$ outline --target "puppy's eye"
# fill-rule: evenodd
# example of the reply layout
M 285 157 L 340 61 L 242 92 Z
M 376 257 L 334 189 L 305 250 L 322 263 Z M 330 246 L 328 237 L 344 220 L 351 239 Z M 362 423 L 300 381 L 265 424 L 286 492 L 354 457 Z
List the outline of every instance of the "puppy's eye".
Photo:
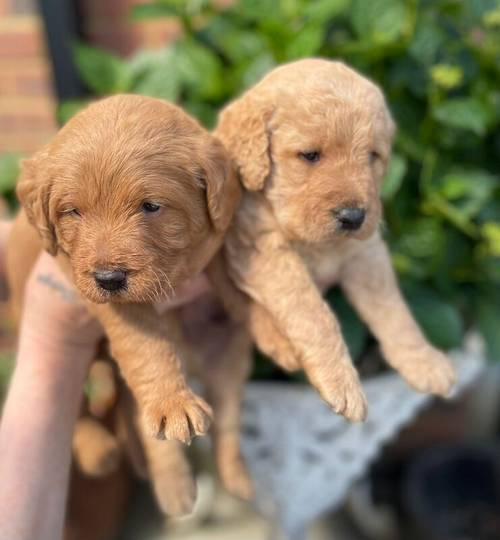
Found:
M 299 157 L 304 160 L 311 163 L 315 163 L 319 161 L 320 159 L 320 152 L 318 151 L 311 151 L 309 152 L 301 152 L 299 153 Z
M 381 159 L 381 155 L 377 152 L 375 151 L 371 151 L 369 154 L 369 162 L 371 165 L 375 163 L 377 160 Z
M 60 213 L 64 216 L 81 217 L 81 214 L 79 210 L 75 208 L 71 208 L 64 210 Z
M 155 203 L 149 202 L 144 202 L 141 207 L 141 210 L 146 213 L 155 213 L 159 211 L 161 207 L 160 205 Z

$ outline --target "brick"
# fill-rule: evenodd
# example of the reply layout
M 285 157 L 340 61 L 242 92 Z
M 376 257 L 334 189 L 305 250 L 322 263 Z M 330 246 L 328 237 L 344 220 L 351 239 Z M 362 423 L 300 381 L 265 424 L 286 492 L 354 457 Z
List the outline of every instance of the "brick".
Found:
M 99 19 L 103 18 L 112 19 L 125 19 L 129 16 L 132 6 L 142 3 L 147 3 L 148 0 L 141 1 L 135 0 L 108 0 L 104 1 L 100 0 L 85 0 L 82 4 L 82 12 L 92 19 Z
M 8 16 L 0 18 L 0 33 L 7 33 L 30 32 L 41 34 L 43 33 L 43 27 L 41 19 L 38 15 L 19 15 L 11 14 Z
M 4 97 L 7 96 L 25 95 L 30 96 L 46 96 L 52 94 L 52 81 L 50 77 L 45 74 L 41 74 L 26 72 L 20 72 L 2 73 L 0 80 L 0 96 Z M 0 72 L 2 71 L 0 65 Z
M 18 76 L 16 82 L 16 88 L 19 93 L 23 95 L 34 96 L 46 96 L 53 93 L 53 81 L 47 77 L 37 77 L 28 75 L 26 76 Z
M 18 74 L 31 74 L 34 76 L 45 76 L 50 77 L 51 69 L 48 60 L 44 57 L 32 58 L 28 57 L 26 58 L 21 58 L 17 59 L 9 58 L 0 58 L 0 70 L 1 76 L 10 76 Z
M 4 33 L 0 32 L 0 58 L 38 57 L 42 56 L 45 50 L 45 43 L 41 36 L 34 33 L 23 32 L 11 33 Z
M 38 150 L 51 139 L 55 132 L 55 130 L 49 130 L 35 133 L 11 134 L 7 134 L 0 130 L 0 153 L 9 152 L 18 152 L 25 155 L 29 155 Z
M 10 1 L 8 0 L 0 0 L 0 17 L 2 17 L 10 13 L 11 12 L 11 8 Z
M 4 97 L 0 101 L 0 114 L 5 113 L 19 112 L 35 110 L 36 111 L 53 111 L 55 101 L 52 96 L 27 96 L 16 95 L 12 96 Z
M 90 42 L 94 44 L 121 55 L 128 55 L 136 49 L 139 44 L 139 40 L 136 32 L 117 28 L 110 30 L 103 26 L 102 28 L 92 28 L 87 34 Z

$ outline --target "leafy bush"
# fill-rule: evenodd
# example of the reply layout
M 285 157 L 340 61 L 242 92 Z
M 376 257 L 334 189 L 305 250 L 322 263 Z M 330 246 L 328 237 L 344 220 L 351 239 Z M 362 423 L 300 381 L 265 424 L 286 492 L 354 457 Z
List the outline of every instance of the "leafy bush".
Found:
M 0 155 L 0 195 L 4 197 L 12 206 L 16 206 L 14 191 L 19 171 L 19 164 L 20 156 L 15 153 L 6 153 Z
M 430 339 L 444 349 L 459 345 L 465 328 L 475 326 L 484 333 L 492 356 L 500 359 L 500 190 L 498 160 L 500 149 L 500 62 L 500 1 L 492 0 L 239 0 L 222 9 L 209 0 L 159 0 L 134 8 L 134 19 L 176 17 L 184 29 L 180 38 L 160 51 L 142 50 L 126 61 L 88 45 L 76 46 L 76 61 L 83 79 L 94 94 L 103 95 L 118 92 L 135 92 L 177 101 L 210 127 L 220 106 L 250 85 L 276 64 L 311 55 L 343 59 L 383 86 L 399 128 L 393 157 L 383 190 L 386 211 L 387 233 L 395 264 L 413 311 Z M 368 335 L 340 298 L 346 335 L 352 335 L 353 351 L 360 355 Z M 81 103 L 64 103 L 60 110 L 61 120 L 74 112 Z

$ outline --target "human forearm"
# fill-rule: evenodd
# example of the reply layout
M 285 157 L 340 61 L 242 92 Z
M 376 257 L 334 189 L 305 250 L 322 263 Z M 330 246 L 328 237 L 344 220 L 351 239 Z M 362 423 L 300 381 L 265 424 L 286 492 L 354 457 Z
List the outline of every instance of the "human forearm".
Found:
M 90 358 L 88 350 L 67 349 L 47 346 L 34 348 L 31 341 L 21 339 L 18 361 L 4 409 L 0 430 L 0 540 L 20 540 L 36 538 L 40 540 L 61 538 L 70 463 L 71 439 L 75 420 L 78 412 L 87 364 Z M 30 415 L 25 411 L 34 411 Z

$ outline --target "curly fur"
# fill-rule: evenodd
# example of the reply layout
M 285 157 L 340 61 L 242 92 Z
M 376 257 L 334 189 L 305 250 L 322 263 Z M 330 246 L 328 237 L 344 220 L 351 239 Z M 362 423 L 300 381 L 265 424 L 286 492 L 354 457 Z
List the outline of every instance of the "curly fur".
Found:
M 379 191 L 388 164 L 395 127 L 381 91 L 376 85 L 342 63 L 319 59 L 307 59 L 279 67 L 221 112 L 215 134 L 225 145 L 236 163 L 245 191 L 234 221 L 226 236 L 223 254 L 209 266 L 213 283 L 235 318 L 247 326 L 259 347 L 286 370 L 303 369 L 324 400 L 337 412 L 354 421 L 362 420 L 366 413 L 366 401 L 335 315 L 322 298 L 322 290 L 339 283 L 355 308 L 379 341 L 387 361 L 417 390 L 447 395 L 454 381 L 454 371 L 446 357 L 427 342 L 414 320 L 399 290 L 388 252 L 378 230 L 382 213 Z M 363 208 L 366 217 L 358 230 L 346 231 L 340 225 L 337 212 L 345 207 Z M 304 155 L 315 151 L 320 158 L 309 162 Z M 243 384 L 241 378 L 232 384 Z

